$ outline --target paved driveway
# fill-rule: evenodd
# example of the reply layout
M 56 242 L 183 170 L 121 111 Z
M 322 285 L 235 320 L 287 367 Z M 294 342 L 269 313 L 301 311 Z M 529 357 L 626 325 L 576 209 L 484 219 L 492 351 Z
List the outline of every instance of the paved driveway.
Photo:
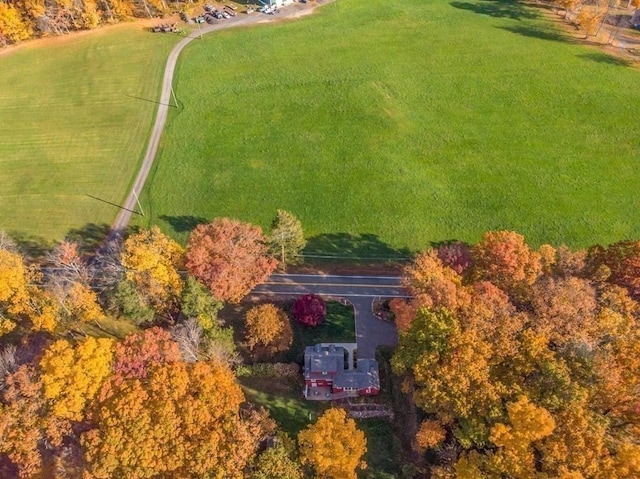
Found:
M 407 293 L 401 286 L 399 277 L 385 276 L 360 276 L 275 274 L 270 277 L 268 281 L 258 286 L 253 290 L 252 294 L 271 296 L 282 296 L 286 297 L 311 293 L 326 296 L 345 298 L 353 305 L 355 310 L 356 336 L 359 358 L 375 358 L 375 351 L 378 345 L 397 345 L 397 331 L 394 324 L 377 319 L 372 312 L 372 302 L 377 297 L 408 297 Z

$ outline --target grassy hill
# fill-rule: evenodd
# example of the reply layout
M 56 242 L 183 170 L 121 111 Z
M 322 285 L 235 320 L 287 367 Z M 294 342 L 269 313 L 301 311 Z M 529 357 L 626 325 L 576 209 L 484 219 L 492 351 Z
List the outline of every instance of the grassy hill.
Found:
M 121 205 L 143 154 L 159 94 L 161 75 L 169 50 L 176 41 L 176 36 L 152 35 L 133 25 L 123 25 L 83 35 L 33 42 L 16 51 L 0 57 L 0 186 L 0 228 L 22 239 L 62 239 L 70 229 L 86 229 L 95 234 L 115 218 L 117 208 L 104 201 Z
M 359 254 L 423 248 L 433 241 L 452 239 L 475 241 L 484 230 L 508 228 L 523 232 L 533 244 L 548 242 L 582 246 L 640 236 L 636 190 L 640 183 L 637 108 L 640 102 L 639 71 L 596 50 L 567 41 L 540 12 L 513 1 L 341 0 L 321 8 L 315 15 L 289 23 L 216 33 L 188 46 L 179 66 L 175 88 L 182 108 L 171 113 L 158 160 L 143 199 L 150 214 L 142 224 L 158 223 L 182 240 L 197 221 L 226 215 L 267 226 L 278 207 L 300 216 L 315 251 L 346 247 Z

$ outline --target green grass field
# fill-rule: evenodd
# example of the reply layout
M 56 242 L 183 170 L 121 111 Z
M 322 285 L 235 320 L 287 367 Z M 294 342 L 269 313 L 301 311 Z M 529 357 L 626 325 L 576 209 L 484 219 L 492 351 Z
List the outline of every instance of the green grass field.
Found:
M 335 243 L 364 245 L 357 253 L 425 248 L 430 242 L 451 239 L 476 241 L 485 230 L 509 228 L 523 232 L 532 244 L 547 242 L 582 246 L 640 237 L 636 189 L 640 183 L 637 108 L 640 104 L 639 71 L 592 48 L 568 42 L 539 11 L 507 0 L 431 1 L 341 0 L 321 8 L 315 15 L 280 25 L 262 26 L 213 34 L 187 48 L 179 66 L 176 82 L 181 109 L 170 116 L 157 165 L 147 185 L 144 202 L 151 214 L 139 224 L 157 223 L 182 240 L 196 222 L 225 215 L 268 226 L 277 208 L 290 210 L 300 218 L 311 241 L 308 250 L 323 250 Z
M 175 36 L 153 35 L 134 25 L 124 25 L 68 38 L 33 42 L 16 51 L 0 57 L 0 178 L 0 228 L 24 240 L 28 238 L 61 239 L 72 229 L 84 229 L 96 235 L 105 230 L 99 225 L 112 223 L 118 209 L 104 201 L 122 205 L 145 149 L 159 94 L 161 75 L 169 50 L 178 41 Z M 89 223 L 98 226 L 85 228 Z

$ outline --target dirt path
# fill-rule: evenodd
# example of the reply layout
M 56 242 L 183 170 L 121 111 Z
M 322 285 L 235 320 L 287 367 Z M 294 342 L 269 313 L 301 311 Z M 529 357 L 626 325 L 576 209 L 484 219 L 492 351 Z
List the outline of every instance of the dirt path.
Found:
M 194 40 L 199 39 L 201 35 L 225 29 L 249 25 L 279 22 L 284 20 L 297 18 L 312 13 L 315 8 L 329 2 L 319 1 L 312 4 L 295 3 L 282 8 L 277 15 L 267 15 L 256 12 L 250 15 L 240 14 L 227 20 L 216 20 L 217 24 L 203 26 L 200 30 L 196 29 L 190 35 L 179 42 L 170 53 L 167 62 L 164 73 L 160 99 L 155 121 L 144 158 L 127 199 L 111 227 L 110 238 L 121 235 L 128 225 L 132 215 L 137 209 L 137 194 L 141 193 L 156 156 L 160 140 L 170 107 L 176 107 L 172 95 L 172 85 L 174 72 L 179 55 L 186 46 Z

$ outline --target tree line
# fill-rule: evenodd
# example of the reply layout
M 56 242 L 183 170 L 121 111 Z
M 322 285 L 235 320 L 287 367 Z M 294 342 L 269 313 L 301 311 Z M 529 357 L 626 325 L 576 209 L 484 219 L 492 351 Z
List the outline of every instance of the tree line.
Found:
M 329 409 L 293 439 L 280 430 L 267 411 L 249 404 L 233 373 L 238 362 L 232 331 L 216 317 L 224 302 L 237 302 L 284 261 L 295 260 L 305 242 L 300 223 L 292 214 L 279 210 L 268 236 L 259 227 L 222 217 L 194 228 L 185 249 L 155 227 L 131 234 L 126 240 L 105 244 L 98 251 L 83 255 L 78 244 L 64 241 L 43 258 L 26 260 L 9 236 L 0 234 L 0 478 L 107 478 L 208 477 L 215 478 L 300 479 L 314 474 L 329 478 L 355 478 L 366 449 L 365 436 L 342 409 Z M 253 308 L 247 316 L 246 334 L 251 348 L 259 346 L 270 351 L 288 347 L 292 339 L 287 316 L 270 304 Z M 112 324 L 128 323 L 130 332 L 121 338 L 109 333 Z M 289 327 L 288 340 L 282 333 Z
M 160 16 L 175 8 L 176 3 L 164 0 L 9 0 L 0 2 L 0 45 L 7 45 L 31 38 L 44 36 L 65 34 L 74 31 L 92 29 L 102 25 L 115 23 L 136 17 L 145 17 L 150 18 Z
M 8 236 L 0 234 L 0 477 L 156 477 L 355 478 L 366 449 L 366 439 L 342 410 L 331 409 L 294 439 L 283 434 L 266 412 L 247 403 L 234 375 L 239 361 L 232 330 L 217 317 L 222 304 L 238 302 L 282 262 L 297 256 L 305 241 L 299 220 L 281 210 L 267 235 L 254 225 L 222 217 L 195 227 L 184 248 L 156 228 L 132 232 L 124 241 L 106 244 L 95 252 L 83 255 L 78 244 L 62 241 L 43 258 L 26 260 Z M 418 469 L 404 468 L 403 477 L 515 479 L 630 479 L 640 477 L 640 336 L 638 329 L 640 289 L 640 241 L 628 241 L 576 251 L 564 246 L 531 248 L 517 232 L 487 232 L 478 244 L 447 243 L 420 253 L 404 268 L 403 281 L 414 297 L 389 301 L 399 332 L 399 344 L 391 359 L 392 371 L 417 410 L 418 423 L 399 425 L 412 436 Z M 292 330 L 285 313 L 269 304 L 252 307 L 246 315 L 245 337 L 251 353 L 269 355 L 290 347 Z M 301 298 L 293 314 L 300 323 L 317 324 L 327 311 L 313 298 Z M 130 325 L 129 334 L 113 334 L 113 324 Z
M 640 290 L 640 242 L 629 241 L 577 251 L 548 245 L 533 250 L 517 232 L 487 232 L 477 245 L 446 244 L 422 253 L 404 270 L 404 282 L 415 298 L 409 300 L 395 299 L 390 304 L 401 336 L 391 364 L 419 412 L 419 423 L 413 432 L 414 448 L 433 479 L 462 479 L 628 479 L 640 477 L 640 333 L 638 326 Z

